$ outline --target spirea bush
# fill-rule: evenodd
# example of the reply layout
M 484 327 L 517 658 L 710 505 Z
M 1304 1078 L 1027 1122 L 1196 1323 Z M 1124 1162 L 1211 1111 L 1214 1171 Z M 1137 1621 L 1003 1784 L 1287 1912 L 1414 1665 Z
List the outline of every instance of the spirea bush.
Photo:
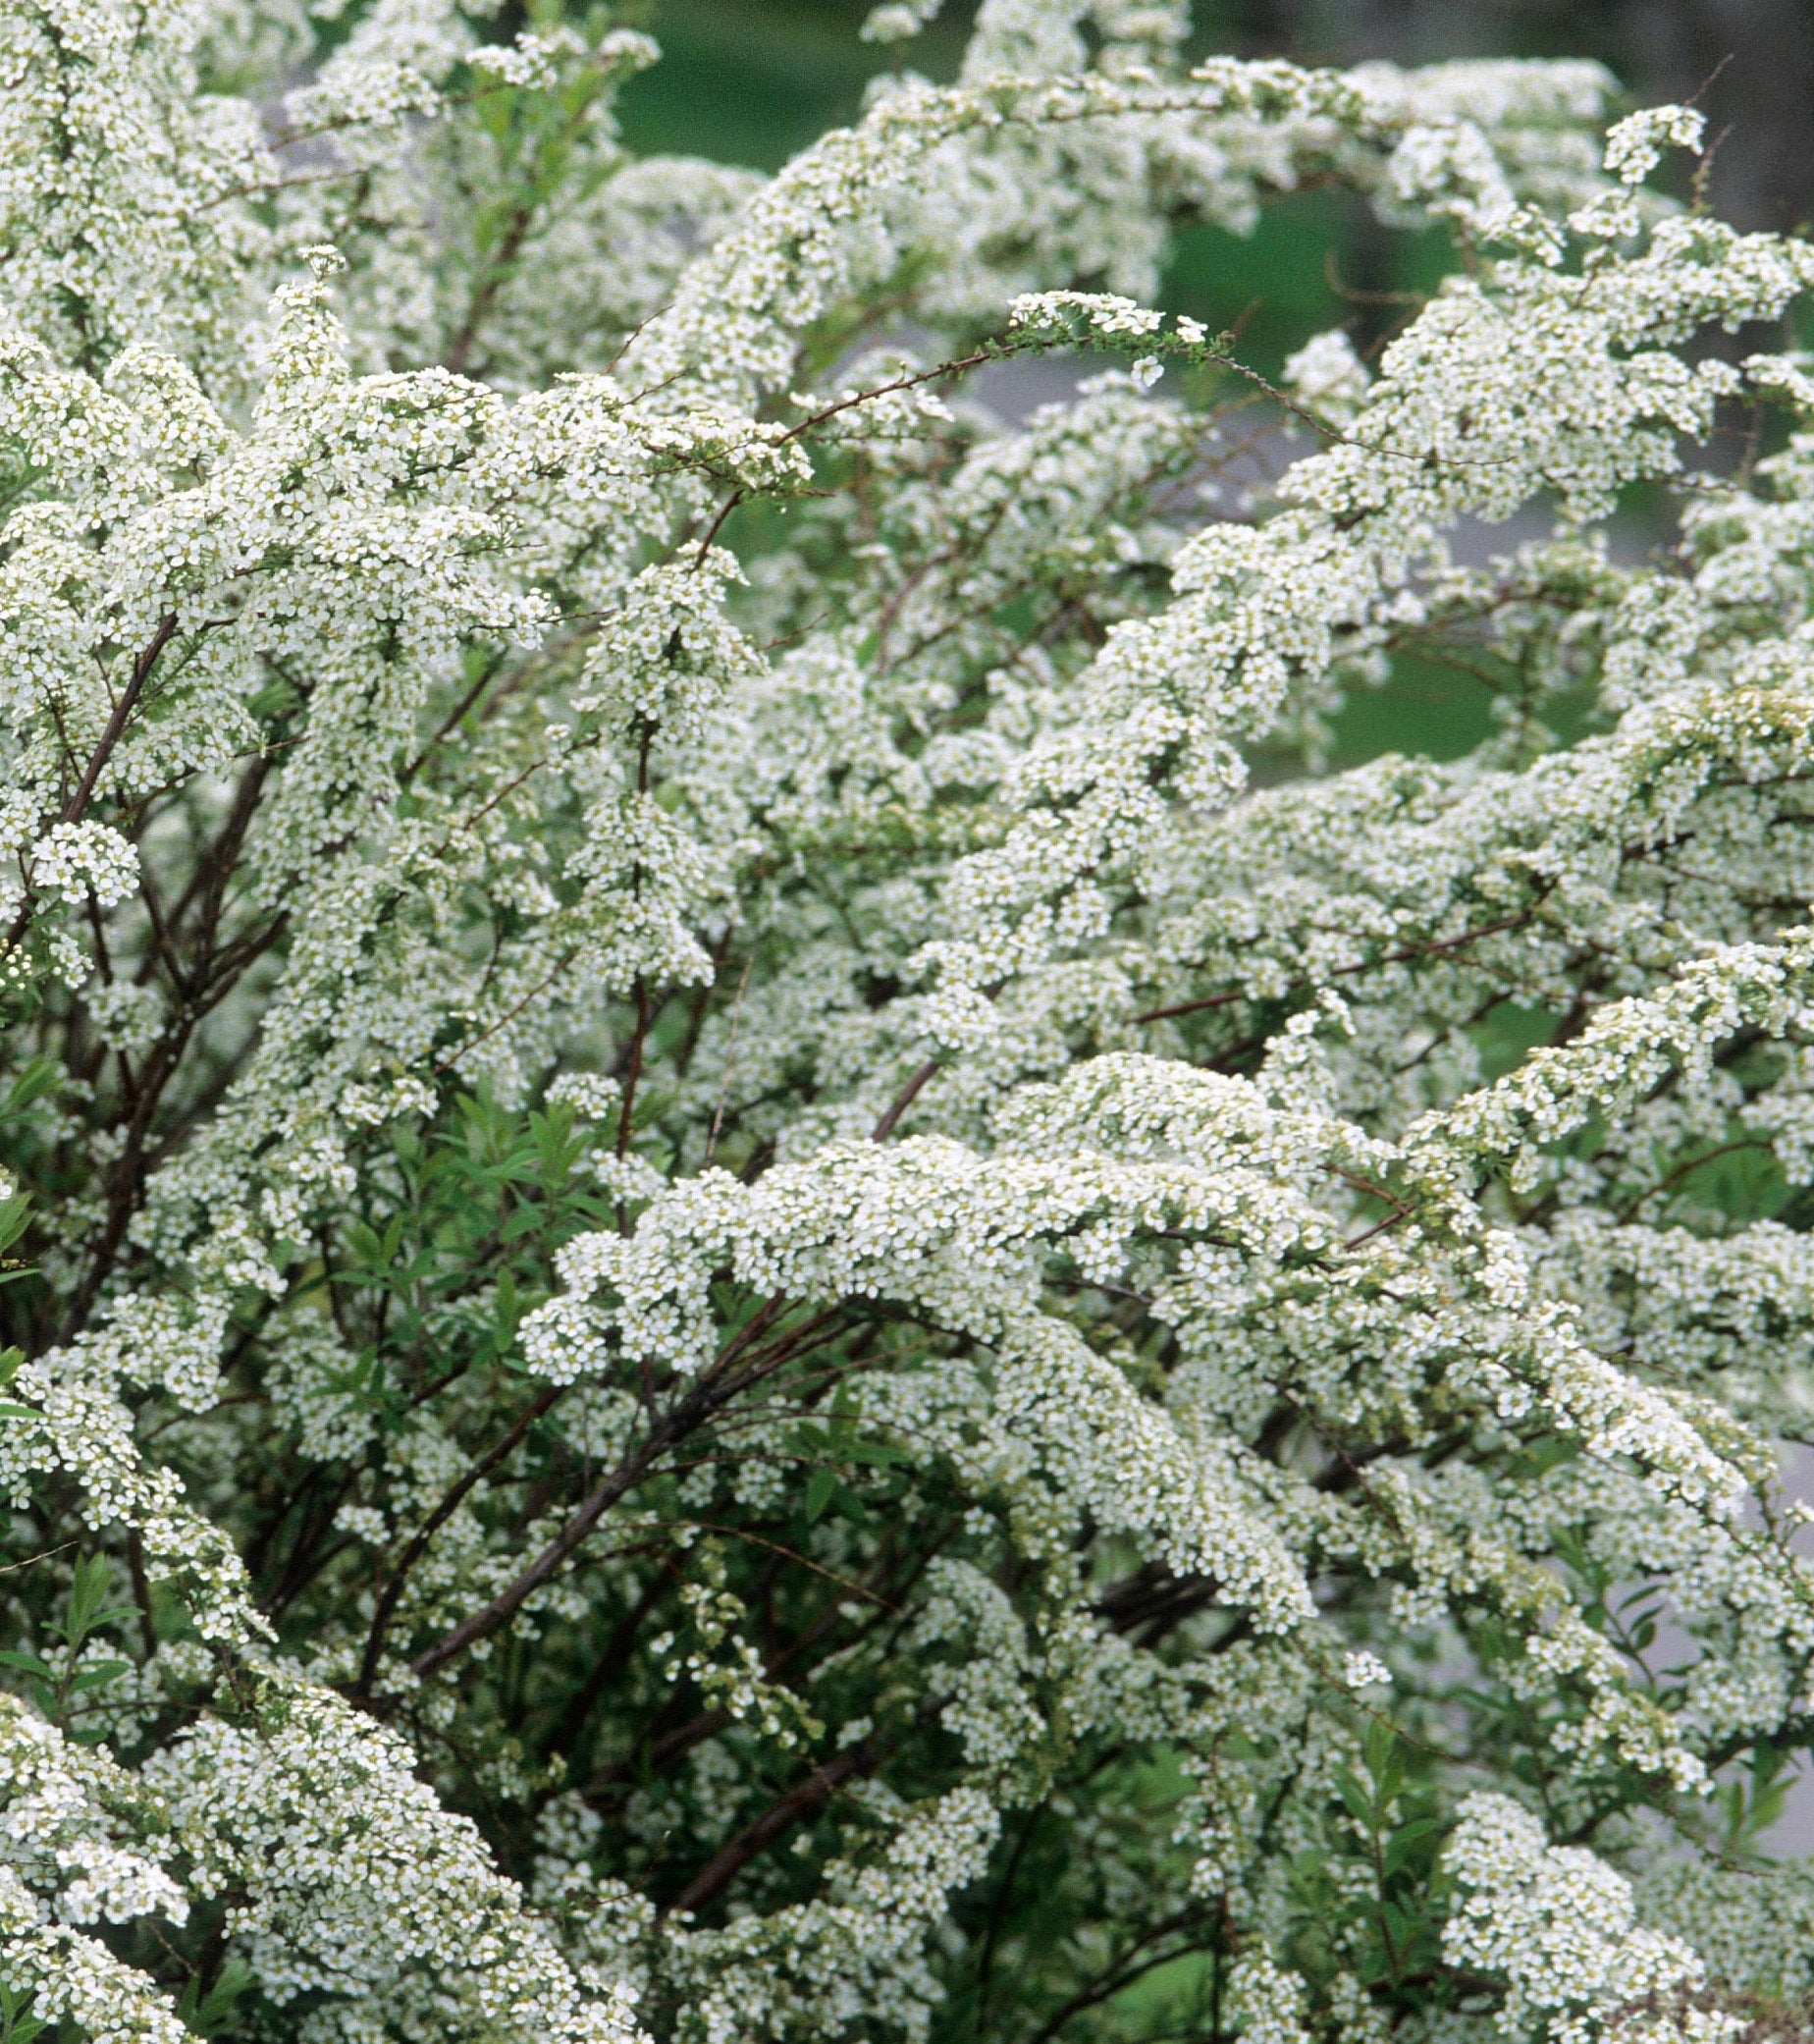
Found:
M 656 48 L 595 10 L 498 16 L 434 0 L 0 0 L 0 1124 L 6 1388 L 0 1410 L 0 2039 L 407 2044 L 1715 2043 L 1798 2035 L 1814 1978 L 1814 1867 L 1771 1841 L 1814 1719 L 1814 1576 L 1786 1456 L 1814 1412 L 1814 380 L 1792 338 L 1814 246 L 1727 228 L 1701 204 L 1694 111 L 1627 112 L 1593 66 L 1192 64 L 1184 0 L 984 0 L 957 83 L 910 69 L 926 0 L 878 9 L 866 32 L 905 46 L 864 113 L 772 178 L 622 147 L 614 97 Z M 1279 378 L 1154 300 L 1179 227 L 1251 231 L 1267 201 L 1315 185 L 1453 246 L 1448 280 L 1373 346 L 1307 332 Z M 1342 705 L 1411 669 L 1491 697 L 1492 733 L 1469 757 L 1330 767 Z

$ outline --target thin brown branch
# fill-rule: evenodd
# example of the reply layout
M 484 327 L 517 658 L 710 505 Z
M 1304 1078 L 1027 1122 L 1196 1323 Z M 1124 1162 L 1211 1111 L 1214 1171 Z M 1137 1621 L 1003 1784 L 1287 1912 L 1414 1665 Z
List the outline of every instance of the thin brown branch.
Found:
M 663 1914 L 690 1914 L 710 1904 L 750 1860 L 800 1821 L 821 1809 L 847 1781 L 871 1772 L 880 1759 L 880 1743 L 873 1737 L 861 1741 L 822 1764 L 718 1852 L 667 1907 Z
M 553 1541 L 502 1591 L 416 1659 L 411 1668 L 419 1680 L 427 1677 L 510 1621 L 532 1592 L 557 1572 L 610 1509 L 647 1479 L 667 1449 L 686 1438 L 732 1399 L 784 1365 L 806 1338 L 839 1317 L 834 1310 L 792 1331 L 766 1353 L 760 1352 L 739 1372 L 730 1372 L 728 1353 L 689 1392 L 654 1423 L 643 1444 L 601 1479 Z
M 905 1083 L 872 1130 L 871 1141 L 880 1143 L 887 1138 L 939 1068 L 936 1057 L 927 1059 Z
M 1446 938 L 1330 969 L 1327 978 L 1346 977 L 1445 953 L 1485 938 L 1521 927 L 1535 912 L 1535 904 L 1515 915 Z M 1131 1018 L 1136 1027 L 1226 1006 L 1254 996 L 1239 989 L 1143 1012 Z M 1287 992 L 1314 984 L 1309 978 L 1293 981 Z
M 564 1394 L 566 1386 L 550 1385 L 528 1404 L 506 1434 L 452 1485 L 400 1553 L 379 1598 L 352 1695 L 357 1699 L 369 1697 L 381 1657 L 384 1643 L 407 1579 L 437 1533 L 479 1481 L 510 1454 L 537 1420 L 546 1414 Z
M 101 774 L 120 739 L 155 665 L 177 628 L 177 616 L 171 612 L 160 620 L 153 635 L 135 659 L 127 687 L 116 704 L 79 784 L 64 810 L 62 820 L 66 824 L 80 823 Z
M 175 613 L 166 615 L 134 661 L 127 686 L 118 699 L 78 785 L 63 807 L 60 822 L 71 826 L 80 821 L 102 774 L 123 733 L 158 659 L 178 626 Z M 20 942 L 29 925 L 33 906 L 28 895 L 7 936 L 6 948 L 10 950 Z

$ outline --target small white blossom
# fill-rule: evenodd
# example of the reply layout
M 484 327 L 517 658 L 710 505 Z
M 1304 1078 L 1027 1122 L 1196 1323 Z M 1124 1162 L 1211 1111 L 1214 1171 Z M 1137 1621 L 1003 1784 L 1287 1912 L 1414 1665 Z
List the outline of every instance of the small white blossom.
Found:
M 1356 1690 L 1390 1684 L 1393 1678 L 1390 1668 L 1376 1655 L 1367 1649 L 1350 1649 L 1345 1653 L 1343 1679 L 1347 1687 Z

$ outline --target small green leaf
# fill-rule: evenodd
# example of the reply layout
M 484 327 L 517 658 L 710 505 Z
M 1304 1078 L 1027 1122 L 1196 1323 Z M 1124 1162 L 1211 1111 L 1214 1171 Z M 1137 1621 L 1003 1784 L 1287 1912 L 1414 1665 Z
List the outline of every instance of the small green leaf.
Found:
M 848 1443 L 844 1451 L 852 1460 L 872 1466 L 885 1469 L 907 1462 L 912 1459 L 901 1450 L 885 1442 L 856 1440 Z
M 807 1487 L 805 1506 L 808 1523 L 816 1523 L 822 1517 L 839 1486 L 836 1473 L 829 1469 L 822 1468 L 814 1471 Z
M 67 1618 L 62 1628 L 63 1636 L 72 1649 L 78 1648 L 90 1633 L 119 1617 L 129 1615 L 136 1607 L 129 1606 L 104 1607 L 112 1582 L 112 1566 L 103 1555 L 79 1557 L 75 1565 Z
M 11 1115 L 19 1112 L 56 1086 L 61 1075 L 60 1068 L 54 1060 L 40 1056 L 32 1059 L 25 1066 L 13 1083 L 0 1106 L 0 1115 Z
M 253 1983 L 253 1972 L 244 1962 L 231 1958 L 224 1964 L 214 1984 L 200 2004 L 197 2025 L 204 2035 L 210 2035 L 230 2021 L 238 2002 Z
M 1370 1830 L 1374 1828 L 1375 1818 L 1373 1800 L 1369 1791 L 1353 1771 L 1346 1767 L 1338 1767 L 1334 1774 L 1334 1784 L 1343 1802 L 1352 1816 Z
M 253 1974 L 243 1962 L 231 1958 L 223 1965 L 212 1987 L 203 1993 L 199 1975 L 191 1975 L 177 2002 L 177 2015 L 189 2030 L 206 2038 L 216 2034 L 231 2022 L 238 2002 L 252 1984 Z
M 123 1659 L 98 1663 L 81 1671 L 68 1684 L 68 1694 L 83 1694 L 112 1682 L 129 1671 L 131 1664 Z
M 0 1254 L 12 1247 L 29 1224 L 31 1202 L 28 1195 L 17 1194 L 0 1202 Z
M 1395 1828 L 1385 1844 L 1382 1856 L 1384 1869 L 1389 1876 L 1417 1864 L 1427 1856 L 1432 1840 L 1445 1829 L 1442 1819 L 1427 1817 L 1412 1820 Z
M 32 1996 L 29 1990 L 22 1991 L 0 1982 L 0 2044 L 30 2044 L 48 2025 L 45 2020 L 30 2014 Z
M 1376 1717 L 1370 1721 L 1363 1737 L 1362 1751 L 1368 1772 L 1377 1783 L 1389 1765 L 1393 1755 L 1396 1741 L 1392 1727 L 1386 1720 Z

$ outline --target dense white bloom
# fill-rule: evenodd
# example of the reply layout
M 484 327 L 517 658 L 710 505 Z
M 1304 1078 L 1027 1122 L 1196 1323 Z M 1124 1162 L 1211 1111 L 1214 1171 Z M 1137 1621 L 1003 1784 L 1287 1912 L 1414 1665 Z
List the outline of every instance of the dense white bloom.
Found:
M 1582 2044 L 1600 2032 L 1594 2015 L 1666 1991 L 1699 1975 L 1699 1962 L 1681 1941 L 1636 1926 L 1629 1884 L 1589 1852 L 1576 1848 L 1550 1848 L 1534 1818 L 1503 1796 L 1475 1795 L 1464 1802 L 1448 1858 L 1464 1898 L 1444 1930 L 1444 1953 L 1458 1963 L 1488 1966 L 1505 1973 L 1513 1988 L 1499 2020 L 1507 2035 L 1523 2035 L 1532 2016 L 1543 2017 L 1546 2035 L 1560 2044 Z
M 614 96 L 659 54 L 643 34 L 558 7 L 513 26 L 436 0 L 0 0 L 0 1987 L 104 2044 L 293 2035 L 305 2044 L 896 2044 L 1188 2029 L 1219 2044 L 1735 2044 L 1743 2011 L 1814 1996 L 1814 1875 L 1765 1846 L 1814 1721 L 1814 1574 L 1784 1463 L 1814 1404 L 1814 369 L 1791 346 L 1731 361 L 1707 337 L 1792 318 L 1814 276 L 1806 242 L 1739 233 L 1645 188 L 1667 149 L 1702 146 L 1692 108 L 1607 117 L 1614 85 L 1595 66 L 1191 64 L 1181 0 L 984 0 L 953 83 L 899 74 L 774 178 L 624 148 Z M 1446 226 L 1465 258 L 1384 346 L 1304 334 L 1274 379 L 1154 297 L 1178 224 L 1250 231 L 1270 198 L 1339 185 L 1393 228 Z M 1355 701 L 1417 662 L 1490 697 L 1484 741 L 1459 760 L 1355 757 Z M 1096 357 L 1070 396 L 1004 419 L 998 364 L 1046 350 Z M 1640 561 L 1614 525 L 1639 492 L 1676 517 Z M 1696 451 L 1742 412 L 1753 452 L 1735 473 Z M 899 0 L 863 32 L 904 41 L 940 10 Z M 1251 487 L 1254 450 L 1299 457 Z

